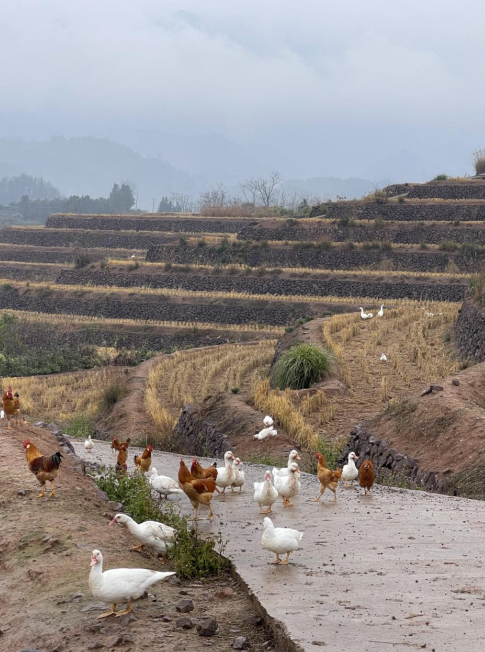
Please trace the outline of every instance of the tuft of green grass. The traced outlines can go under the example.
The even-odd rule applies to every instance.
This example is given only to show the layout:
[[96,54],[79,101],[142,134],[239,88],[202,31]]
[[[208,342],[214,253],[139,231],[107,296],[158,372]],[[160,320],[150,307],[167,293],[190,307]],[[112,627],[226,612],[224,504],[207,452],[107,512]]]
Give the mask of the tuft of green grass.
[[70,436],[83,438],[87,438],[89,435],[94,436],[96,431],[95,424],[93,419],[82,414],[74,414],[69,420],[64,428],[65,433]]
[[174,528],[176,532],[174,544],[168,552],[168,556],[179,579],[194,580],[213,575],[217,575],[228,568],[229,562],[222,556],[226,546],[220,533],[214,538],[200,538],[196,529],[188,524],[187,518],[176,512],[173,505],[162,506],[161,501],[155,502],[152,497],[150,485],[144,476],[136,472],[130,475],[119,475],[112,469],[102,469],[96,480],[98,485],[108,496],[110,500],[122,503],[125,511],[138,523],[148,520],[158,521]]
[[332,353],[313,344],[299,344],[290,348],[283,353],[275,364],[271,377],[271,383],[273,387],[281,389],[304,389],[309,387],[316,382],[330,375],[334,359]]
[[115,382],[107,386],[104,390],[101,397],[101,405],[102,409],[109,410],[119,401],[127,394],[127,389],[124,383],[119,382]]
[[448,175],[444,174],[438,174],[431,180],[436,181],[444,181],[448,179]]

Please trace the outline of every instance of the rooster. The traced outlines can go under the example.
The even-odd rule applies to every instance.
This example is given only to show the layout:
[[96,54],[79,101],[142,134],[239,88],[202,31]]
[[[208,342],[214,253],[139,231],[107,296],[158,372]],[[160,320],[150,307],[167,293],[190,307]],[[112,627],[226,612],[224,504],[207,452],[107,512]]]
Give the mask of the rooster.
[[204,479],[211,478],[216,479],[218,471],[217,470],[216,463],[209,467],[204,469],[199,463],[197,457],[193,457],[193,460],[190,471],[194,478],[199,479]]
[[198,520],[198,508],[200,504],[208,506],[210,511],[208,517],[209,520],[215,516],[213,512],[211,503],[216,486],[213,478],[201,479],[196,479],[190,472],[183,460],[181,460],[178,475],[179,486],[187,496],[191,502],[194,509],[194,516],[192,520]]
[[62,458],[62,454],[58,451],[51,456],[46,456],[42,455],[35,445],[28,440],[23,440],[23,447],[26,452],[26,456],[29,469],[36,477],[42,487],[42,491],[37,497],[41,498],[45,497],[45,489],[46,481],[51,482],[51,490],[48,498],[54,497],[54,481],[57,475]]
[[370,491],[374,483],[375,479],[375,473],[373,465],[370,460],[364,460],[360,467],[358,477],[359,485],[365,489],[364,495],[370,495]]
[[111,448],[114,454],[115,454],[120,451],[120,448],[122,443],[126,443],[128,446],[131,442],[131,438],[127,438],[126,442],[120,442],[118,438],[114,436],[111,443]]
[[3,394],[2,402],[2,406],[7,420],[7,429],[11,429],[11,425],[10,420],[15,414],[16,409],[15,404],[15,399],[12,393],[12,389],[9,385],[7,392]]
[[127,473],[127,464],[126,464],[128,456],[128,443],[125,442],[119,445],[119,449],[116,466],[115,468],[117,473],[119,472],[123,473]]
[[151,444],[149,444],[143,452],[141,456],[134,455],[134,460],[135,466],[140,472],[145,473],[149,471],[151,464],[151,455],[153,448]]
[[326,461],[324,456],[318,451],[315,456],[318,461],[317,474],[320,484],[320,495],[312,502],[319,502],[327,487],[334,495],[332,502],[337,502],[337,490],[338,482],[342,474],[342,470],[341,469],[334,471],[331,470],[326,467]]

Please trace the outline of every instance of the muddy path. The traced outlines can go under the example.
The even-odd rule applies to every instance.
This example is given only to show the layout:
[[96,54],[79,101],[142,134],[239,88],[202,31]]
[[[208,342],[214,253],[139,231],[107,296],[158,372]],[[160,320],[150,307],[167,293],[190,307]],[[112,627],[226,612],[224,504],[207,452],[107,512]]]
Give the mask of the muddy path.
[[[330,504],[328,495],[322,504],[308,502],[318,494],[316,477],[302,473],[302,490],[293,508],[285,509],[279,504],[275,506],[273,518],[276,525],[296,528],[304,532],[302,549],[292,555],[292,564],[286,568],[267,565],[272,556],[260,547],[262,517],[252,499],[252,481],[263,479],[264,467],[247,465],[246,486],[242,495],[219,496],[214,500],[215,522],[201,521],[199,527],[202,532],[221,533],[228,543],[227,552],[237,572],[276,629],[285,628],[298,649],[312,652],[320,646],[331,652],[340,652],[344,649],[365,652],[387,652],[391,650],[426,649],[438,652],[462,650],[477,652],[485,645],[485,561],[485,518],[482,502],[377,486],[371,498],[363,498],[356,489],[340,489],[338,503]],[[160,473],[176,476],[180,457],[155,451],[153,462]],[[105,442],[97,442],[93,454],[85,454],[82,442],[73,442],[78,453],[108,463],[114,460]],[[184,510],[190,508],[183,495],[178,502]],[[133,465],[134,448],[128,462]]]

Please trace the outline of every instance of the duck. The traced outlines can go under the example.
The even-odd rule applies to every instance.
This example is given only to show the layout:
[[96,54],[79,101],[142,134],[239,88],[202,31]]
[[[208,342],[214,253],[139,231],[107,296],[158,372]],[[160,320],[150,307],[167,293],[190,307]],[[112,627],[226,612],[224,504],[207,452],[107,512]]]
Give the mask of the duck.
[[358,476],[358,470],[355,464],[354,460],[358,459],[356,454],[354,452],[350,452],[348,458],[348,463],[343,466],[342,473],[342,479],[344,482],[344,486],[348,486],[347,483],[349,482],[353,483],[353,482]]
[[[273,485],[271,479],[271,472],[266,469],[265,476],[265,480],[262,482],[253,482],[254,490],[254,501],[259,504],[260,510],[260,514],[272,513],[272,506],[278,497],[278,492]],[[263,506],[268,506],[270,509],[262,510]]]
[[263,420],[263,423],[266,427],[273,426],[274,422],[271,416],[267,415]]
[[283,500],[283,504],[285,507],[294,506],[289,499],[295,496],[300,491],[301,485],[299,479],[299,468],[297,462],[292,462],[289,467],[289,474],[287,475],[279,476],[278,469],[274,468],[272,470],[274,485],[279,494]]
[[258,433],[254,435],[253,439],[262,440],[263,440],[270,436],[276,436],[278,431],[271,426],[270,426],[263,429]]
[[85,447],[85,449],[87,452],[91,452],[91,451],[94,447],[94,443],[92,440],[91,435],[88,435],[88,439],[86,439],[84,443]]
[[288,462],[287,467],[282,468],[278,469],[273,469],[273,473],[276,470],[279,477],[286,476],[288,476],[290,472],[289,470],[292,463],[296,462],[297,460],[301,460],[297,450],[293,449],[289,454]]
[[222,489],[220,493],[224,494],[226,488],[231,486],[235,480],[236,474],[232,462],[235,458],[231,451],[227,451],[224,456],[224,461],[225,465],[222,469],[218,470],[216,481],[216,486]]
[[387,360],[387,356],[383,353],[382,352],[380,359],[380,361],[382,361],[386,362]]
[[384,315],[384,304],[382,304],[377,314],[378,317],[383,317]]
[[[149,587],[156,583],[176,574],[175,572],[162,572],[137,568],[123,568],[111,569],[103,572],[103,556],[100,550],[94,549],[91,555],[89,585],[92,595],[97,599],[111,604],[111,609],[97,618],[104,618],[112,615],[119,617],[132,612],[132,601],[140,598]],[[117,604],[128,602],[126,609],[116,612]]]
[[163,555],[162,563],[166,562],[166,555],[167,551],[173,544],[176,532],[174,528],[157,521],[146,521],[138,523],[128,515],[117,513],[109,524],[114,525],[126,526],[130,533],[141,542],[138,546],[134,546],[132,549],[140,552],[145,545],[156,550],[156,552]]
[[157,468],[153,467],[145,474],[152,489],[166,498],[170,495],[183,493],[177,482],[170,477],[161,475],[158,475]]
[[240,458],[235,458],[233,461],[233,467],[235,471],[235,479],[231,486],[231,492],[233,492],[235,488],[239,487],[239,493],[242,493],[242,488],[245,482],[245,475],[242,469],[242,462]]
[[[297,530],[286,528],[275,528],[273,523],[269,517],[265,517],[263,524],[263,533],[261,541],[263,548],[274,553],[276,557],[275,561],[267,562],[271,564],[280,564],[287,565],[289,562],[289,557],[290,553],[296,551],[299,547],[303,537],[303,533]],[[285,560],[281,560],[279,556],[283,554],[287,554]]]
[[367,319],[373,318],[373,313],[365,313],[362,307],[360,307],[361,315],[360,315],[362,319],[366,320]]

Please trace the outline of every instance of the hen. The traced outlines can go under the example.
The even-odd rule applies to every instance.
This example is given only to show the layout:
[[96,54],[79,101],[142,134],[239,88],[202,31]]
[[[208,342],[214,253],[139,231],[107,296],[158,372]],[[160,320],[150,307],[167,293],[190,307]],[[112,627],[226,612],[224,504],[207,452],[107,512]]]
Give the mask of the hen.
[[[16,425],[19,425],[19,418],[21,413],[20,408],[20,397],[18,392],[17,391],[14,395],[14,406],[15,410],[14,412]],[[22,414],[22,423],[26,423],[24,416]]]
[[341,477],[342,473],[341,469],[333,471],[327,468],[325,458],[321,453],[317,452],[316,457],[318,461],[317,474],[320,484],[320,495],[312,502],[319,502],[327,487],[334,495],[332,502],[337,502],[337,490],[338,482]]
[[213,478],[199,479],[194,478],[185,464],[181,459],[178,475],[179,486],[187,496],[191,502],[194,509],[194,516],[192,520],[197,520],[198,509],[201,504],[209,507],[209,511],[208,520],[215,516],[213,512],[211,503],[216,486]]
[[204,479],[211,478],[216,479],[217,477],[218,471],[215,463],[211,466],[207,468],[203,468],[199,463],[197,457],[194,456],[190,471],[194,478],[199,479]]
[[365,489],[364,495],[369,495],[375,480],[375,473],[373,465],[370,460],[364,460],[360,467],[358,477],[359,485]]
[[7,419],[7,429],[11,429],[11,425],[10,420],[15,414],[16,407],[15,406],[15,401],[14,397],[12,393],[12,388],[8,387],[7,391],[3,394],[2,401],[2,405],[4,412],[5,416]]
[[[115,454],[120,451],[120,447],[123,442],[120,442],[118,438],[115,435],[112,440],[111,444],[111,448],[113,452]],[[131,442],[131,438],[127,438],[126,442],[125,442],[128,446]]]
[[149,471],[151,464],[151,455],[153,448],[151,444],[149,444],[143,452],[141,456],[134,455],[134,460],[135,466],[140,472],[145,473]]
[[116,467],[115,466],[116,472],[127,473],[127,463],[126,465],[128,454],[128,443],[124,443],[120,444],[117,460]]
[[38,497],[44,497],[46,481],[51,482],[51,490],[48,498],[54,497],[54,482],[57,475],[62,458],[62,454],[58,451],[51,456],[44,456],[37,448],[37,447],[28,440],[24,440],[23,447],[25,449],[28,466],[30,470],[36,477],[38,481],[42,486],[42,490]]

